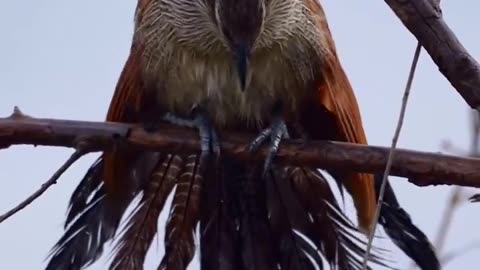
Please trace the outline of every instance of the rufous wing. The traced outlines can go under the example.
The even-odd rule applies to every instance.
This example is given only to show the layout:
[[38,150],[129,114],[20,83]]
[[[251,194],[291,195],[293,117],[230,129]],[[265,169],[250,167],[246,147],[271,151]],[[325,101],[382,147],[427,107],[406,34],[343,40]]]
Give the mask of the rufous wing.
[[[140,53],[138,49],[133,47],[122,71],[114,93],[107,114],[106,120],[111,122],[134,123],[139,121],[141,112],[144,93],[144,84],[141,76]],[[132,163],[136,156],[133,150],[118,149],[115,146],[104,153],[104,182],[107,194],[113,198],[123,199],[131,188],[128,177]]]
[[[304,121],[312,125],[317,125],[306,129],[315,129],[328,134],[327,136],[322,134],[319,138],[363,144],[367,143],[357,102],[351,85],[342,67],[339,59],[336,53],[335,45],[330,32],[324,11],[318,2],[314,0],[305,0],[307,5],[312,13],[316,23],[322,34],[322,42],[324,51],[322,54],[322,68],[321,66],[322,79],[317,87],[318,91],[315,94],[315,101],[310,103],[314,108],[309,111],[325,111],[331,118],[331,123],[324,123],[316,121]],[[369,230],[374,216],[376,201],[373,176],[368,174],[352,173],[347,173],[343,180],[344,185],[353,198],[354,204],[357,210],[360,229],[365,232]]]

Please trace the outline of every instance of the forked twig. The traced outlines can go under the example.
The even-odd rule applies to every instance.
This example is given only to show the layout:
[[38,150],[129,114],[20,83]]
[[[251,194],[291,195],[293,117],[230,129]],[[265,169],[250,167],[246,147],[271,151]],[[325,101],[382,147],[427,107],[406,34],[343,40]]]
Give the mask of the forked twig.
[[478,241],[474,241],[466,245],[455,250],[449,252],[444,255],[441,260],[443,266],[444,266],[452,261],[462,255],[464,255],[468,252],[480,248],[480,242]]

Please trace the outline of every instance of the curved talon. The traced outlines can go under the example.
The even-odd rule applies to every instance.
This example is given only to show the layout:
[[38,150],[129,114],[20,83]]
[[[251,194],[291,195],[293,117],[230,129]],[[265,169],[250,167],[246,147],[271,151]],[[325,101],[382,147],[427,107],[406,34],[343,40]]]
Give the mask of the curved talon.
[[201,146],[200,163],[205,164],[208,160],[213,152],[217,159],[220,155],[220,145],[219,141],[218,136],[215,129],[209,119],[206,113],[202,110],[194,110],[194,115],[193,119],[188,119],[182,118],[171,113],[167,113],[163,116],[163,120],[171,123],[176,125],[188,127],[195,128],[199,131],[200,141]]
[[211,149],[213,153],[214,153],[216,157],[219,157],[220,155],[221,148],[219,139],[217,134],[215,130],[215,129],[212,128],[211,131],[210,136],[211,134],[211,142],[210,140],[211,145]]
[[263,143],[268,139],[270,140],[269,145],[268,153],[264,165],[263,172],[263,176],[265,176],[272,165],[274,158],[278,152],[280,143],[283,138],[289,138],[287,127],[284,121],[281,117],[275,117],[272,122],[270,126],[262,131],[260,133],[253,141],[249,146],[248,149],[251,152],[256,152]]
[[264,129],[251,143],[248,147],[248,151],[251,152],[256,152],[259,148],[265,141],[270,135],[272,131],[271,127]]

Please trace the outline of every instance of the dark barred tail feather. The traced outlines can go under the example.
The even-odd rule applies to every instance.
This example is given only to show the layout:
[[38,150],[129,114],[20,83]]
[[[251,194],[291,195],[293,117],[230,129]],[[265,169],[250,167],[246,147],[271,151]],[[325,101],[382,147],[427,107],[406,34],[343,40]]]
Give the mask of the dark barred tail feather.
[[108,213],[104,187],[100,177],[102,168],[102,161],[98,160],[87,173],[73,194],[71,198],[65,226],[66,230],[64,234],[55,245],[50,254],[50,260],[45,270],[56,270],[60,269],[79,270],[97,260],[103,252],[103,245],[114,236],[117,227],[121,217],[117,216],[113,216]]
[[129,270],[142,269],[146,254],[157,232],[157,220],[164,206],[168,196],[174,187],[178,173],[180,172],[183,160],[179,155],[167,155],[157,166],[154,170],[150,179],[146,186],[144,193],[139,204],[130,217],[124,232],[117,244],[115,252],[115,256],[111,264],[110,269]]
[[[297,167],[279,168],[270,171],[265,179],[261,178],[261,167],[254,164],[247,165],[224,158],[222,165],[224,171],[215,178],[207,178],[203,193],[202,216],[200,227],[201,259],[202,269],[271,269],[294,270],[326,269],[324,263],[328,264],[330,269],[361,269],[361,262],[365,249],[365,242],[356,228],[342,212],[328,183],[317,170]],[[377,255],[371,255],[371,262],[386,266]]]
[[[386,186],[381,213],[380,212],[379,222],[383,227],[385,231],[395,244],[423,270],[436,270],[441,269],[439,261],[435,253],[434,248],[424,233],[414,225],[408,213],[401,207],[389,182],[388,182]],[[375,176],[375,187],[377,194],[379,193],[382,181],[383,175],[379,174]]]
[[98,158],[90,168],[85,175],[77,187],[72,194],[70,199],[69,206],[67,212],[67,216],[64,227],[66,229],[77,216],[87,208],[88,199],[102,184],[102,180],[101,175],[103,171],[103,165],[102,158]]
[[276,264],[273,249],[273,240],[275,236],[271,235],[270,227],[268,217],[268,212],[266,201],[266,196],[267,192],[264,180],[259,177],[262,172],[261,167],[258,163],[249,170],[246,166],[239,172],[241,177],[236,178],[240,185],[237,191],[236,198],[240,207],[239,225],[241,252],[244,270],[276,269]]
[[106,216],[105,190],[102,185],[94,194],[92,199],[86,203],[84,210],[78,218],[70,225],[68,225],[64,234],[55,245],[50,254],[51,258],[45,270],[55,270],[60,269],[79,270],[97,260],[102,253],[104,243],[111,239],[115,232],[115,224],[117,220],[109,220]]
[[300,204],[299,200],[291,188],[291,183],[285,180],[284,172],[271,172],[267,181],[267,190],[269,190],[268,207],[270,210],[270,219],[272,235],[275,235],[275,243],[278,248],[277,251],[278,262],[281,269],[292,270],[298,269],[303,270],[315,269],[315,263],[319,266],[323,264],[321,255],[318,251],[318,248],[305,241],[304,236],[299,233],[308,234],[312,227],[308,214]]
[[272,243],[266,201],[266,188],[263,180],[259,178],[260,167],[256,166],[251,170],[247,169],[247,165],[228,158],[224,158],[214,177],[210,177],[206,183],[202,205],[202,218],[200,226],[201,260],[201,269],[233,269],[238,270],[277,269],[275,262],[273,241]]
[[111,199],[107,196],[103,179],[103,171],[104,161],[103,156],[98,159],[87,172],[73,193],[70,200],[65,227],[66,231],[53,248],[50,254],[50,260],[46,268],[48,270],[66,269],[71,270],[81,269],[93,263],[102,255],[104,244],[113,238],[120,224],[121,218],[134,197],[140,192],[144,185],[146,175],[150,175],[153,167],[156,163],[158,159],[158,154],[154,153],[146,153],[141,156],[138,156],[131,171],[137,171],[137,173],[131,175],[132,189],[128,197],[118,200],[113,204]]
[[203,181],[202,168],[197,155],[189,155],[186,161],[184,169],[180,174],[177,180],[177,184],[169,216],[166,224],[165,241],[165,254],[158,268],[160,270],[185,270],[193,258],[195,251],[195,246],[194,239],[196,226],[199,220],[200,214],[200,198]]
[[[128,219],[124,230],[117,238],[110,269],[121,270],[143,269],[146,254],[157,232],[159,214],[163,211],[167,197],[174,192],[165,234],[165,252],[158,269],[175,270],[186,270],[195,253],[195,236],[198,228],[201,270],[303,270],[324,269],[341,270],[360,269],[365,249],[365,239],[342,211],[329,184],[319,170],[302,167],[275,167],[262,179],[262,164],[250,164],[223,157],[219,163],[199,164],[198,155],[150,155],[143,156],[135,167],[138,171],[136,189],[131,196],[140,195],[140,201]],[[47,269],[80,270],[97,260],[103,252],[103,245],[114,237],[122,217],[131,201],[118,207],[114,212],[109,211],[105,189],[101,180],[102,159],[99,159],[90,169],[74,192],[70,203],[65,233],[54,248]],[[411,222],[408,216],[399,206],[389,186],[380,222],[396,244],[425,270],[439,269],[432,249],[424,235]],[[388,267],[376,252],[370,258],[371,263]]]
[[241,252],[239,227],[240,209],[238,200],[236,197],[241,186],[240,184],[241,172],[237,164],[225,161],[223,166],[216,167],[208,171],[202,191],[201,215],[200,228],[200,261],[201,269],[218,270],[239,270],[244,269],[242,260],[240,254]]
[[[317,170],[309,168],[295,167],[287,167],[286,172],[295,193],[300,200],[304,208],[308,213],[313,224],[310,238],[320,250],[328,263],[331,269],[361,269],[363,257],[365,252],[366,242],[355,226],[343,212],[335,198],[330,186],[322,174]],[[387,266],[382,259],[375,253],[370,255],[369,261],[378,265]]]

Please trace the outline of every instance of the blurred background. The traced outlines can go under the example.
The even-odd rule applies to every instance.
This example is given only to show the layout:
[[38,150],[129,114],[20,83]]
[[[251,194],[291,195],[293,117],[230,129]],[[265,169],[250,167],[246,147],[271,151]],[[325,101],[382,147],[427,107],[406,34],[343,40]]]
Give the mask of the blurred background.
[[[0,116],[7,116],[12,112],[13,106],[18,105],[25,113],[37,117],[103,121],[114,88],[130,47],[136,1],[93,0],[75,1],[45,0],[25,0],[21,1],[0,1]],[[406,29],[383,1],[322,0],[341,59],[356,92],[369,142],[375,145],[389,146],[397,120],[404,87],[417,40]],[[449,151],[465,156],[471,149],[472,134],[470,113],[464,101],[440,73],[428,55],[422,50],[398,147],[426,151]],[[92,154],[83,158],[62,176],[58,184],[49,189],[44,195],[27,208],[0,225],[0,269],[42,269],[50,249],[63,232],[63,223],[69,196],[97,154]],[[71,153],[71,149],[23,146],[16,146],[0,152],[0,213],[5,212],[36,190],[64,161]],[[435,242],[442,222],[442,216],[450,200],[453,188],[444,186],[419,188],[400,178],[391,178],[392,183],[404,208],[410,213],[415,223]],[[474,249],[480,238],[480,204],[463,203],[448,218],[451,222],[448,232],[440,232],[446,236],[441,255],[460,250],[462,254],[449,261],[444,269],[474,269],[480,255],[480,249]],[[442,4],[445,19],[462,43],[474,57],[480,58],[480,38],[478,31],[480,2],[444,0]],[[163,251],[163,227],[159,239],[152,245],[145,269],[155,269]],[[400,269],[410,269],[411,263],[389,243],[385,241],[384,246],[393,249],[393,258]],[[108,256],[104,257],[90,269],[105,269]],[[473,191],[463,188],[459,197],[462,201]],[[189,269],[199,269],[195,258]],[[444,141],[451,142],[446,149]]]

